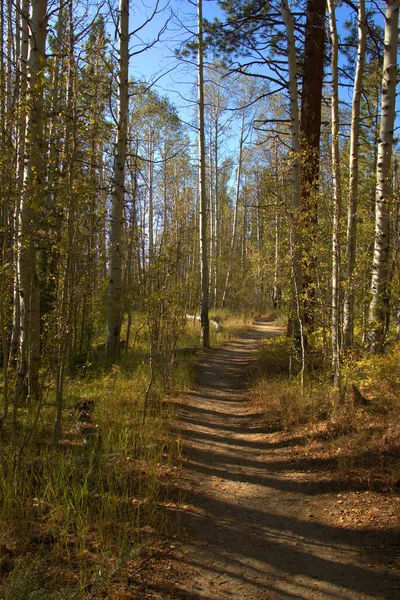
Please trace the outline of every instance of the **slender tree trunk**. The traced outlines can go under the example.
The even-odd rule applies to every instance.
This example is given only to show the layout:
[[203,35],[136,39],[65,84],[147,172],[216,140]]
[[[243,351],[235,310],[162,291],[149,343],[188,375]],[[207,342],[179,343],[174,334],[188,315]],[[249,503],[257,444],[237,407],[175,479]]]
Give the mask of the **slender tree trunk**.
[[277,205],[275,213],[274,222],[275,233],[274,254],[274,276],[273,287],[272,300],[273,308],[276,309],[280,306],[280,297],[279,274],[279,257],[280,235],[279,205]]
[[115,361],[119,352],[119,345],[122,321],[122,289],[123,285],[122,268],[122,250],[124,207],[125,173],[125,167],[127,146],[129,90],[128,77],[129,55],[129,0],[120,0],[119,13],[119,49],[118,114],[114,162],[113,185],[113,203],[111,219],[110,246],[110,271],[108,309],[108,329],[107,352],[109,361]]
[[16,401],[27,393],[29,399],[36,399],[39,395],[40,335],[40,295],[37,260],[38,250],[38,208],[41,204],[44,187],[44,158],[45,154],[43,124],[43,76],[47,27],[47,0],[32,0],[29,24],[30,36],[27,69],[29,75],[28,94],[29,110],[27,119],[26,140],[26,156],[21,213],[19,260],[20,284],[20,299],[22,326],[22,349],[17,366]]
[[333,381],[335,386],[339,386],[340,374],[340,308],[339,304],[340,294],[340,228],[341,206],[341,188],[339,142],[339,93],[338,70],[338,39],[334,0],[327,0],[328,4],[332,49],[331,66],[332,85],[331,106],[332,134],[332,168],[333,190],[333,199],[332,248],[332,302],[331,306],[332,312],[331,334],[332,338],[332,367]]
[[277,186],[276,203],[274,219],[275,238],[274,249],[274,274],[272,294],[272,305],[275,310],[279,307],[281,299],[281,288],[279,280],[280,254],[279,250],[280,248],[280,218],[279,211],[281,210],[282,200],[282,194],[279,188],[280,184],[283,189],[283,175],[280,175],[279,170],[279,159],[277,143],[275,142],[274,146],[275,156],[275,179]]
[[359,169],[359,161],[360,103],[361,103],[362,87],[365,63],[366,41],[365,0],[358,0],[358,40],[357,61],[352,106],[352,113],[350,137],[350,151],[349,168],[350,174],[348,198],[347,236],[346,251],[346,287],[343,310],[343,349],[350,347],[353,343],[354,321],[354,275],[356,252],[357,220],[357,204]]
[[245,110],[242,108],[242,113],[241,128],[239,140],[238,163],[236,174],[235,196],[234,213],[229,256],[228,259],[228,266],[222,299],[222,306],[225,307],[227,299],[229,285],[232,274],[233,263],[237,233],[238,217],[241,184],[241,180],[243,157],[244,136],[245,118]]
[[69,126],[65,128],[64,162],[68,162],[68,182],[71,193],[68,209],[66,262],[61,295],[61,305],[59,313],[57,360],[56,387],[56,414],[53,435],[53,443],[57,446],[61,434],[62,416],[64,401],[64,390],[65,374],[70,347],[73,298],[73,279],[76,226],[76,205],[74,187],[74,182],[76,159],[77,137],[77,123],[76,106],[74,44],[73,15],[73,0],[68,0],[69,48],[68,72],[66,96],[67,104],[71,112],[72,131]]
[[148,238],[149,282],[149,291],[151,288],[151,282],[152,276],[151,272],[154,261],[154,190],[153,186],[154,172],[154,154],[153,131],[150,127],[149,135],[148,152],[148,230]]
[[219,126],[218,117],[216,117],[214,129],[214,151],[215,173],[215,186],[214,193],[215,197],[214,220],[214,266],[213,275],[214,297],[214,308],[217,308],[218,304],[219,288],[219,245],[220,241],[219,239],[220,235],[219,210],[219,143],[218,138]]
[[16,8],[16,31],[17,35],[16,48],[17,65],[15,85],[18,92],[17,129],[17,138],[16,161],[17,165],[16,188],[16,199],[14,211],[13,226],[14,245],[15,249],[14,260],[15,277],[13,295],[13,322],[10,346],[10,362],[22,352],[22,344],[20,298],[20,241],[19,236],[21,220],[21,199],[23,191],[25,146],[26,138],[26,120],[24,106],[27,88],[27,63],[29,38],[28,37],[28,0],[23,0],[22,6],[18,0]]
[[300,296],[302,288],[301,243],[301,234],[299,234],[299,215],[301,203],[300,135],[300,123],[298,105],[298,87],[297,83],[298,77],[297,60],[295,42],[293,17],[288,7],[287,0],[282,0],[281,11],[285,23],[288,53],[289,76],[290,122],[291,137],[292,187],[291,236],[292,278],[292,314],[290,318],[290,325],[292,335],[301,338],[301,348],[305,347],[302,338],[303,324],[302,302]]
[[399,4],[397,0],[388,0],[385,16],[384,56],[382,82],[382,99],[380,129],[377,166],[377,179],[375,201],[375,229],[373,263],[371,286],[371,299],[369,311],[369,325],[368,338],[371,352],[378,352],[383,351],[389,311],[388,300],[389,232],[389,212],[388,203],[390,199],[391,187],[390,173],[394,131],[395,109],[395,101],[397,77],[398,18],[399,12]]
[[197,7],[198,15],[198,122],[199,129],[198,144],[198,151],[199,195],[200,206],[199,215],[200,246],[201,282],[201,344],[203,348],[208,348],[210,344],[209,339],[209,283],[207,229],[207,208],[206,185],[205,156],[205,131],[204,108],[204,68],[203,59],[204,51],[202,0],[198,0]]

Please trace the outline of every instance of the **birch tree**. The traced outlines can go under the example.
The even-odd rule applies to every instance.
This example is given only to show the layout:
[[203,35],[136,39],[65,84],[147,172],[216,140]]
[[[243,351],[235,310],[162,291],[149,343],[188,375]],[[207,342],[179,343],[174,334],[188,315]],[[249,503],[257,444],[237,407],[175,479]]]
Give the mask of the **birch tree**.
[[331,41],[332,46],[331,67],[332,84],[331,103],[332,145],[332,179],[333,183],[332,230],[332,303],[331,307],[332,315],[331,331],[332,343],[332,369],[334,385],[339,386],[340,370],[340,309],[339,305],[340,291],[340,232],[341,198],[340,158],[339,149],[339,92],[338,69],[338,36],[336,20],[334,0],[327,0],[328,5]]
[[26,160],[23,179],[19,249],[20,299],[22,325],[21,330],[19,363],[17,370],[16,393],[15,407],[21,395],[27,395],[31,399],[37,398],[39,394],[40,338],[40,292],[38,276],[38,211],[44,187],[44,158],[43,95],[46,37],[47,35],[47,0],[33,0],[28,21],[29,41],[29,50],[27,63],[28,81],[28,110],[26,136]]
[[291,238],[292,269],[293,271],[293,296],[294,312],[298,323],[298,327],[294,327],[294,330],[300,330],[304,360],[303,327],[302,304],[300,296],[302,288],[302,278],[300,238],[298,230],[298,221],[301,202],[300,137],[300,122],[298,104],[299,95],[298,92],[298,73],[294,31],[294,24],[293,17],[290,11],[287,0],[282,0],[281,7],[281,11],[284,21],[286,29],[287,51],[288,55],[289,77],[288,86],[289,92],[290,114],[290,135],[292,183]]
[[230,246],[230,252],[228,258],[228,265],[222,299],[222,306],[224,307],[226,303],[228,291],[228,287],[231,279],[234,255],[236,238],[237,238],[238,216],[241,187],[241,181],[243,162],[244,145],[246,136],[245,133],[245,109],[242,108],[241,124],[239,138],[238,160],[236,172],[236,177],[234,199],[234,210],[232,230]]
[[347,236],[346,249],[346,289],[344,297],[343,314],[343,349],[349,347],[353,342],[354,319],[354,274],[356,251],[357,223],[357,205],[359,170],[359,146],[360,124],[360,106],[362,94],[366,47],[366,33],[365,4],[364,0],[358,0],[358,32],[357,61],[353,93],[350,138],[349,167],[350,172],[348,198]]
[[399,0],[388,0],[386,5],[385,22],[383,71],[382,76],[382,92],[380,130],[377,165],[377,178],[375,198],[375,228],[371,286],[371,300],[369,310],[369,325],[368,338],[371,351],[378,352],[383,350],[389,317],[388,294],[389,238],[389,206],[391,191],[391,178],[390,174],[394,132],[396,85],[397,81],[397,61]]
[[206,187],[205,152],[205,128],[204,105],[204,51],[203,28],[203,19],[202,0],[198,0],[197,5],[197,14],[198,24],[197,41],[198,45],[197,54],[198,80],[198,164],[199,201],[200,205],[199,216],[200,244],[200,252],[201,300],[201,308],[200,312],[201,322],[201,344],[203,348],[209,347],[209,285],[208,252],[207,202]]
[[118,81],[118,110],[113,175],[113,200],[110,235],[110,270],[108,308],[108,328],[107,351],[109,360],[115,360],[118,353],[122,320],[122,291],[123,283],[122,270],[123,266],[122,245],[122,239],[124,212],[125,169],[127,146],[129,87],[128,78],[129,56],[129,0],[120,0],[119,11],[119,30]]

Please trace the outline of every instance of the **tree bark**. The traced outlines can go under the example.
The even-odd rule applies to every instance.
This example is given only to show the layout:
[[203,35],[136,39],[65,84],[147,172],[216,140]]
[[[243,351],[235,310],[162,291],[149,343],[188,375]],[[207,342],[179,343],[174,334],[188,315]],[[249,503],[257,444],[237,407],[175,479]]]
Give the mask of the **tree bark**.
[[354,320],[354,276],[356,252],[357,224],[357,205],[359,166],[358,158],[359,154],[360,108],[362,92],[362,87],[365,64],[366,40],[365,0],[358,0],[358,38],[357,61],[352,106],[352,112],[350,138],[350,148],[349,169],[350,173],[348,199],[347,235],[346,250],[346,288],[343,309],[343,349],[349,348],[353,344]]
[[47,0],[33,0],[28,24],[29,28],[29,51],[27,63],[28,80],[28,98],[29,108],[26,131],[26,159],[23,180],[23,192],[21,208],[21,219],[19,257],[21,326],[21,351],[17,367],[16,394],[15,402],[27,395],[29,399],[37,399],[39,394],[40,338],[40,295],[37,260],[38,248],[38,210],[44,189],[44,164],[45,150],[43,126],[43,76],[47,30]]
[[207,208],[206,185],[205,156],[205,131],[204,108],[204,52],[202,0],[198,0],[197,6],[198,18],[198,125],[199,129],[198,140],[198,160],[199,194],[200,205],[199,218],[200,237],[201,289],[201,347],[208,348],[210,344],[209,339],[209,283],[207,229]]
[[339,139],[339,93],[338,70],[338,39],[335,10],[334,0],[327,0],[328,6],[332,49],[331,66],[332,85],[331,102],[332,144],[332,169],[333,191],[333,202],[332,211],[333,215],[332,232],[332,297],[331,304],[332,320],[331,327],[332,349],[332,372],[334,385],[338,387],[340,379],[340,308],[339,304],[340,292],[340,228],[341,206],[342,199],[341,194]]
[[369,310],[369,324],[368,339],[371,352],[379,352],[383,351],[389,311],[388,300],[389,233],[389,212],[388,203],[390,198],[391,188],[390,174],[394,132],[395,108],[395,101],[397,77],[398,16],[399,8],[397,0],[388,0],[385,15],[384,55],[382,81],[382,98],[377,167],[377,180],[375,198],[375,225],[374,248],[371,284],[371,300]]
[[301,204],[301,191],[300,146],[300,124],[298,104],[298,76],[297,59],[295,43],[293,17],[289,9],[287,0],[282,0],[281,9],[282,16],[285,22],[287,43],[289,74],[288,89],[289,87],[290,115],[292,182],[291,232],[292,287],[292,314],[289,320],[292,335],[302,337],[303,323],[302,303],[300,296],[302,288],[301,243],[301,232],[299,235],[299,215]]
[[228,267],[225,282],[222,300],[222,305],[224,308],[226,304],[227,294],[232,272],[235,244],[237,235],[238,215],[239,204],[241,184],[241,178],[243,158],[244,135],[245,121],[245,110],[243,107],[242,112],[241,128],[239,141],[238,162],[236,175],[235,196],[234,214],[231,239],[229,256],[228,261]]
[[119,23],[120,27],[119,36],[118,109],[118,117],[115,148],[113,182],[113,203],[111,219],[110,244],[110,266],[108,312],[108,327],[107,356],[110,361],[115,361],[120,349],[120,337],[122,321],[122,291],[123,286],[122,267],[122,242],[124,211],[125,169],[127,146],[129,90],[128,77],[129,55],[129,0],[120,0],[119,13]]
[[319,148],[320,144],[321,116],[325,35],[325,12],[326,4],[325,0],[308,0],[305,35],[303,75],[301,98],[301,114],[300,121],[302,152],[301,171],[301,195],[303,235],[306,241],[306,246],[303,256],[303,279],[304,317],[306,327],[308,331],[312,331],[314,327],[316,284],[313,273],[316,259],[314,246],[315,242],[318,208],[317,196],[320,165],[320,155]]
[[56,397],[56,412],[53,435],[53,443],[57,446],[61,434],[62,416],[64,404],[64,388],[65,374],[70,347],[73,295],[73,278],[76,230],[76,201],[74,189],[74,183],[77,143],[77,121],[75,80],[76,76],[76,67],[74,57],[73,0],[68,0],[69,55],[66,96],[67,104],[71,112],[72,129],[65,127],[64,161],[68,161],[68,182],[71,193],[68,206],[67,227],[67,240],[66,261],[61,295],[57,337],[58,341],[57,348]]

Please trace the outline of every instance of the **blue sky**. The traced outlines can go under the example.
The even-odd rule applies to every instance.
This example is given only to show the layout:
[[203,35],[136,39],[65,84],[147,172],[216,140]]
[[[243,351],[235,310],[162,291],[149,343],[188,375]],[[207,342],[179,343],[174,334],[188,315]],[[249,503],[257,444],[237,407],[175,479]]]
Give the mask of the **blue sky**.
[[[141,54],[132,57],[130,66],[132,75],[138,79],[142,78],[149,82],[154,82],[155,88],[161,95],[167,95],[178,110],[183,119],[189,119],[194,109],[191,101],[194,97],[194,86],[197,78],[196,65],[192,64],[179,63],[174,55],[174,51],[183,43],[191,38],[196,32],[196,6],[189,0],[170,0],[168,5],[167,1],[160,3],[160,7],[165,7],[138,35],[136,39],[132,41],[133,50],[138,49],[143,42],[150,42],[156,38],[168,18],[171,18],[159,43]],[[151,14],[152,6],[146,7],[146,3],[132,9],[131,26],[133,28],[146,19],[146,15]],[[205,17],[210,18],[220,13],[216,0],[203,1],[204,5],[203,11]]]

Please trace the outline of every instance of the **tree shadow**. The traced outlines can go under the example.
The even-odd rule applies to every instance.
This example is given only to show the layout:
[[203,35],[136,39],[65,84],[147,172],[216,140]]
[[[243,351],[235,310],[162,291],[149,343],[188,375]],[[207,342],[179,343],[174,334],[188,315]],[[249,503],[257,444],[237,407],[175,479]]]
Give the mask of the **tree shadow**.
[[[400,596],[400,577],[391,571],[390,561],[399,554],[399,535],[373,529],[342,528],[318,521],[316,517],[303,511],[307,497],[353,489],[355,484],[335,478],[335,461],[328,459],[293,459],[284,452],[288,446],[303,442],[303,438],[281,442],[269,442],[264,427],[257,423],[258,413],[248,410],[243,392],[245,385],[237,371],[248,367],[254,339],[250,336],[251,342],[247,347],[246,342],[217,352],[198,369],[199,388],[178,409],[183,429],[184,447],[184,462],[187,484],[176,492],[191,507],[180,515],[182,528],[185,532],[190,550],[184,561],[196,570],[205,569],[211,578],[225,576],[237,582],[237,599],[241,598],[241,586],[248,585],[254,599],[308,600],[313,599],[344,600],[381,598],[387,600],[397,600]],[[217,600],[218,596],[203,589],[200,594],[194,589],[185,592],[181,587],[180,597],[189,600]],[[277,506],[272,508],[270,501],[263,503],[263,498],[276,498]],[[381,548],[391,551],[385,556]],[[296,501],[300,507],[296,515]]]

